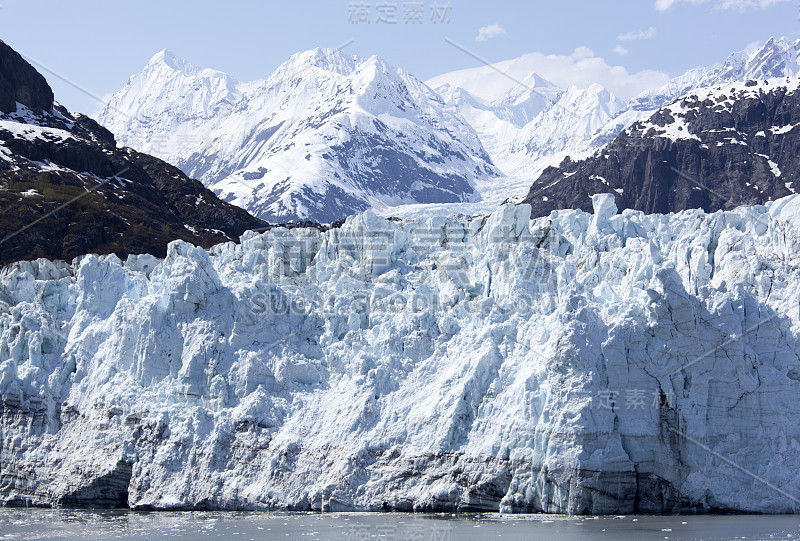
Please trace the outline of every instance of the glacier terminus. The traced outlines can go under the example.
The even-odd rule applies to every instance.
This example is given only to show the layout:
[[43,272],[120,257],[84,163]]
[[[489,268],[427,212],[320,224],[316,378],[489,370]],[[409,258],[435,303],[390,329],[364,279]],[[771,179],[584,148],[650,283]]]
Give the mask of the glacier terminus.
[[617,212],[612,194],[595,195],[592,213],[566,209],[532,221],[529,205],[504,205],[489,216],[470,219],[385,220],[370,211],[349,217],[341,228],[328,230],[276,228],[204,250],[182,241],[171,242],[165,258],[84,255],[71,264],[41,260],[11,264],[0,272],[0,501],[6,505],[85,505],[147,509],[461,510],[602,514],[722,511],[797,512],[800,480],[800,363],[798,357],[800,258],[800,196],[713,214],[694,209],[668,215]]

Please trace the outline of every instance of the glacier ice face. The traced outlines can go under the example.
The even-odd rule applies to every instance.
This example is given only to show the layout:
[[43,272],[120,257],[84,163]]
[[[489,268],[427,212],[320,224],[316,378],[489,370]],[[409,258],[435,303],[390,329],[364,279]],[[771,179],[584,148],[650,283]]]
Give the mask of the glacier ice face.
[[797,512],[800,483],[800,386],[798,290],[798,195],[763,206],[709,214],[694,210],[668,216],[615,211],[612,196],[596,195],[593,214],[563,210],[531,222],[530,207],[506,205],[487,218],[392,223],[366,211],[331,231],[273,229],[205,250],[177,241],[170,245],[166,259],[85,256],[70,265],[41,260],[8,266],[0,275],[0,497],[6,505],[130,505],[137,508],[429,509],[466,509],[584,513],[663,512],[697,510]]

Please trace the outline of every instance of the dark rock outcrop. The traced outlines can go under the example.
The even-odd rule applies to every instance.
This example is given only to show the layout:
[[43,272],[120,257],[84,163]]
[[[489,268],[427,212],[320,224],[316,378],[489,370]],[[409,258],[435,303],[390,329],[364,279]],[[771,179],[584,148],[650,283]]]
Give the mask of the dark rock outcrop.
[[54,98],[53,93],[44,77],[39,73],[15,51],[0,39],[0,112],[7,113],[15,113],[17,101],[36,113],[50,112],[53,106]]
[[149,253],[163,258],[169,241],[180,239],[205,247],[229,240],[237,240],[246,229],[264,229],[268,224],[237,207],[220,200],[198,181],[190,179],[178,169],[156,158],[117,146],[112,134],[89,117],[71,114],[53,101],[53,93],[44,78],[18,54],[0,41],[0,219],[0,264],[41,257],[68,260],[87,253],[116,254],[121,257],[136,253]]
[[634,209],[649,213],[669,213],[691,208],[701,208],[707,211],[726,210],[745,204],[760,204],[794,193],[800,187],[797,157],[800,152],[800,94],[796,78],[776,81],[751,81],[692,92],[655,113],[645,121],[636,122],[605,147],[587,159],[576,162],[567,158],[559,166],[546,169],[533,185],[524,201],[532,205],[534,216],[544,216],[557,209],[578,208],[591,212],[591,194],[614,193],[618,209]]

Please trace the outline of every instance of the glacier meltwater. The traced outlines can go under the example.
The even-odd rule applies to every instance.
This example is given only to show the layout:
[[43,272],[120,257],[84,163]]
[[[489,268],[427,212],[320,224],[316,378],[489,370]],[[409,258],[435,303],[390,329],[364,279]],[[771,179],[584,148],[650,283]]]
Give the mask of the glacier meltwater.
[[85,256],[70,264],[42,260],[14,264],[0,273],[0,498],[5,505],[128,506],[138,509],[473,510],[604,514],[728,510],[777,513],[800,511],[800,314],[800,196],[709,215],[697,209],[667,216],[617,211],[611,195],[596,195],[593,214],[565,210],[531,221],[530,207],[505,205],[486,218],[392,222],[366,211],[331,231],[274,229],[205,251],[180,241],[170,243],[167,258]]

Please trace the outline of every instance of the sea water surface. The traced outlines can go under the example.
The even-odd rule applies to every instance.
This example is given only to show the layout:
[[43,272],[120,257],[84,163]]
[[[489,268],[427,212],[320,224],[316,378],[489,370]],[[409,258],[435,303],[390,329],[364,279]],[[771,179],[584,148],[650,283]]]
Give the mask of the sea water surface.
[[184,539],[189,540],[322,540],[367,541],[372,540],[421,541],[545,540],[549,541],[598,540],[757,540],[800,539],[800,516],[705,515],[697,516],[634,516],[570,517],[558,515],[442,514],[356,513],[164,512],[98,511],[0,508],[0,539],[27,540],[72,540],[87,541]]

